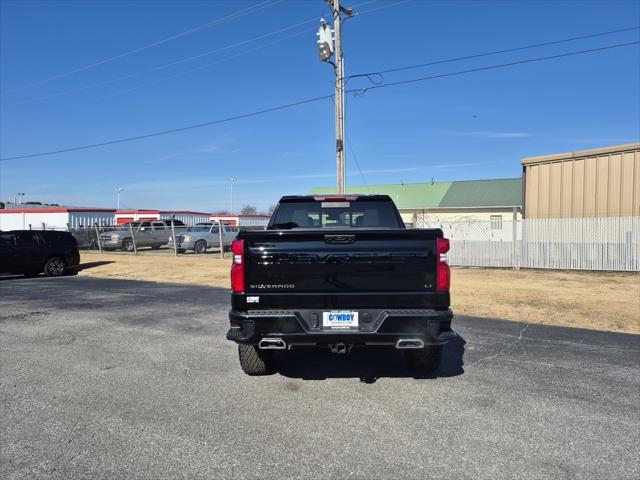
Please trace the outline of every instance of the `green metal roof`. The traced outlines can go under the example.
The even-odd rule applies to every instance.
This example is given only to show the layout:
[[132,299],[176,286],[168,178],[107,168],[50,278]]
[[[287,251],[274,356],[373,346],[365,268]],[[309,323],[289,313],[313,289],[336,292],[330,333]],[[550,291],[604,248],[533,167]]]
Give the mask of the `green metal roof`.
[[522,202],[522,178],[515,178],[512,179],[476,180],[470,181],[459,181],[453,182],[440,203],[440,208],[465,207],[508,207],[521,206]]
[[[521,206],[522,190],[522,181],[519,177],[510,179],[478,180],[445,182],[425,183],[390,184],[347,187],[347,193],[354,194],[385,194],[390,196],[394,201],[399,209],[471,208],[486,207],[508,207]],[[311,189],[310,194],[336,194],[336,187],[319,187]]]

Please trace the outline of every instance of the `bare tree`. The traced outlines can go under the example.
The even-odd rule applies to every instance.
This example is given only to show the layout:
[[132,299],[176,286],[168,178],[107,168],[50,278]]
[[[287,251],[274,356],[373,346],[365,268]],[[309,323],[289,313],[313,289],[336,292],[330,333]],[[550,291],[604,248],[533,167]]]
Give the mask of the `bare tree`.
[[268,211],[268,215],[272,215],[275,210],[277,206],[277,204],[273,204],[269,206]]
[[250,205],[246,205],[242,208],[240,213],[243,215],[256,215],[257,213],[257,208],[254,206]]

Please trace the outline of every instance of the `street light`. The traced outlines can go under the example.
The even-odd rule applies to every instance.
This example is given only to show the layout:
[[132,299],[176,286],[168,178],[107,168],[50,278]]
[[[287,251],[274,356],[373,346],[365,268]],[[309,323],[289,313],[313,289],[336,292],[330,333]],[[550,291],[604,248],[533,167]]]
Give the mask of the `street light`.
[[120,193],[123,192],[123,188],[121,187],[117,187],[115,190],[117,197],[117,210],[121,209],[120,208]]
[[25,193],[19,193],[21,192],[17,193],[17,195],[19,199],[19,203],[21,206],[23,202],[23,198],[25,195]]
[[233,214],[233,185],[235,181],[235,178],[231,177],[227,178],[227,181],[230,185],[230,214]]

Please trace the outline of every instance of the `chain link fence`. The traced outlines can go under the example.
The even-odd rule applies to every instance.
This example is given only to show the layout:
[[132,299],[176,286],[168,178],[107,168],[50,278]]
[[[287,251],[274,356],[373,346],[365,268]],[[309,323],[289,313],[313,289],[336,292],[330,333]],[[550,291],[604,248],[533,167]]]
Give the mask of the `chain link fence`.
[[133,222],[116,226],[106,226],[96,225],[92,227],[61,228],[57,227],[49,227],[45,224],[39,225],[38,230],[62,230],[70,232],[77,241],[80,249],[90,251],[139,253],[156,250],[176,254],[194,254],[217,253],[223,258],[237,234],[237,228],[230,225],[220,224],[204,224],[192,226],[187,226],[179,222],[166,221]]
[[[611,217],[607,218],[575,218],[500,220],[420,221],[417,228],[440,228],[450,241],[449,263],[454,266],[619,271],[640,271],[640,217]],[[222,224],[188,226],[171,224],[171,220],[152,222],[133,222],[125,225],[66,228],[77,240],[81,249],[101,251],[120,251],[136,253],[153,250],[162,250],[176,254],[188,253],[193,254],[218,253],[223,257],[237,233],[237,228]],[[43,224],[37,229],[52,229]]]

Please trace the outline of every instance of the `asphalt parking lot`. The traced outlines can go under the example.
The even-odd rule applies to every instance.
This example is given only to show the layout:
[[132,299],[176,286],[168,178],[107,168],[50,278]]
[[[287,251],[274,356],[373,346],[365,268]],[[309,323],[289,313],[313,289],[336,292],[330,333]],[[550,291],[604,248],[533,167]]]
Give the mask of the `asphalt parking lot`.
[[33,478],[461,478],[638,478],[640,474],[640,336],[517,323],[461,316],[454,323],[461,340],[448,344],[442,368],[429,378],[415,378],[395,352],[356,352],[344,357],[322,352],[291,352],[279,356],[281,374],[256,378],[243,375],[238,364],[235,345],[226,341],[228,294],[224,289],[81,277],[0,280],[0,478]]

